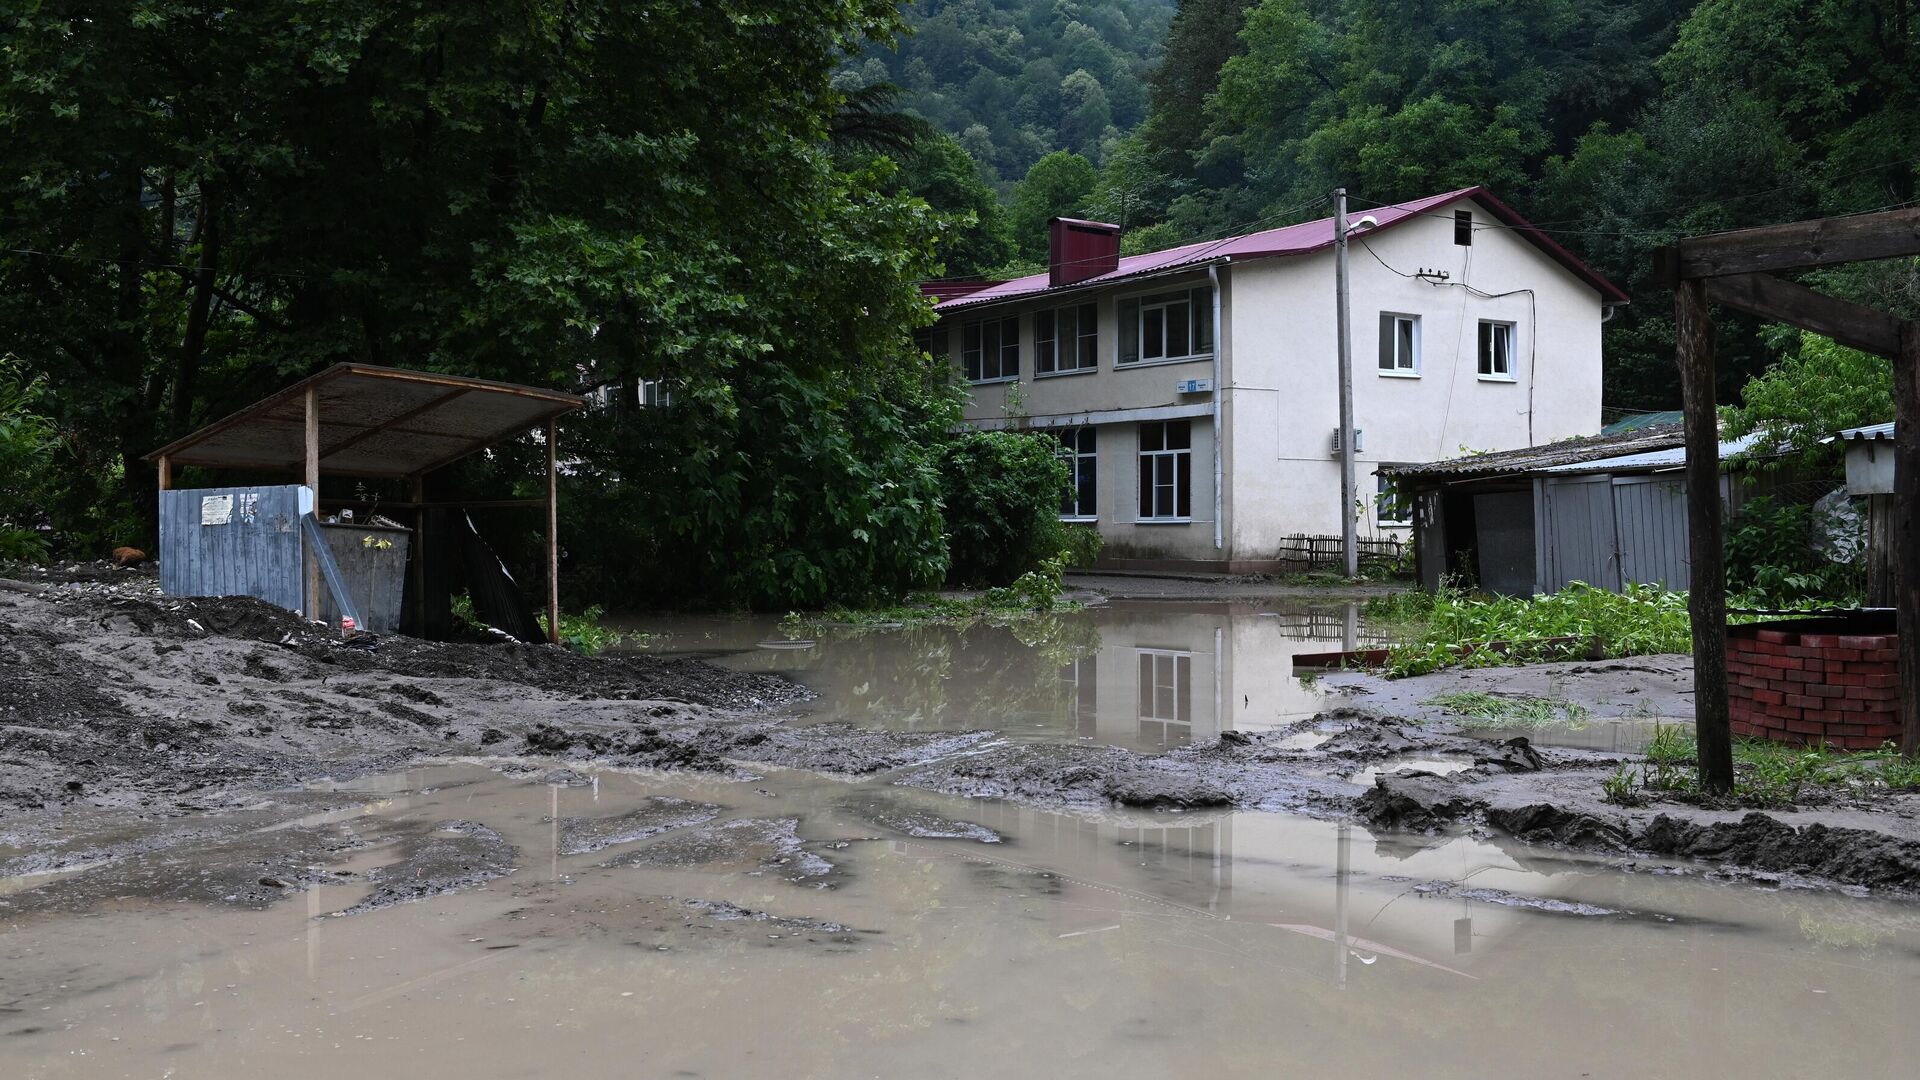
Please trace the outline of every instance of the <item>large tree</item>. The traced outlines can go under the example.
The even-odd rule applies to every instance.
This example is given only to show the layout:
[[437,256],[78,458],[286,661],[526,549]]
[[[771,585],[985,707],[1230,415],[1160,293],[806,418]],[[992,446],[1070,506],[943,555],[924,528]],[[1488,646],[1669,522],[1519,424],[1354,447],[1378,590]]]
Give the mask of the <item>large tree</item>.
[[[608,0],[520,0],[476,6],[407,0],[139,0],[118,4],[49,0],[0,15],[0,236],[0,322],[10,349],[47,381],[72,467],[61,522],[83,541],[136,530],[150,480],[138,457],[156,444],[313,369],[340,360],[404,364],[560,386],[647,376],[676,385],[673,422],[580,447],[589,465],[622,477],[635,517],[598,526],[629,530],[654,579],[758,603],[789,603],[939,579],[942,562],[933,459],[915,445],[928,373],[902,369],[909,327],[927,315],[912,281],[930,271],[939,220],[919,200],[895,195],[889,166],[839,168],[829,140],[846,98],[830,81],[837,63],[901,29],[895,5],[881,0],[671,0],[639,6]],[[783,433],[844,442],[843,467],[810,466]],[[741,565],[774,550],[787,562],[779,579],[750,578]]]

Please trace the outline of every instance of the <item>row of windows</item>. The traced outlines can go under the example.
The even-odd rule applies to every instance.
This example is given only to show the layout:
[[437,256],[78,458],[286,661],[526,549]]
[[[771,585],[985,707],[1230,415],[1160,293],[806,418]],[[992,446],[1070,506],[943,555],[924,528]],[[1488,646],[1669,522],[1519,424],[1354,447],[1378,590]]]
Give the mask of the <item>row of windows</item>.
[[[1121,339],[1116,359],[1118,365],[1206,358],[1212,354],[1211,288],[1201,288],[1119,301],[1118,312]],[[1099,334],[1096,304],[1088,303],[1037,312],[1034,316],[1036,374],[1047,375],[1094,370],[1098,365]],[[1017,315],[968,322],[961,327],[964,377],[973,382],[1017,379],[1021,373],[1020,321]],[[1421,371],[1421,316],[1383,311],[1380,315],[1378,367],[1383,374],[1416,375]],[[1483,379],[1515,379],[1516,323],[1481,319],[1478,323],[1478,373]],[[938,353],[934,336],[927,330],[916,341],[925,352]]]
[[[1185,520],[1191,518],[1191,426],[1189,420],[1144,423],[1139,426],[1139,520]],[[1060,516],[1067,519],[1096,520],[1098,515],[1097,490],[1098,467],[1096,429],[1090,426],[1059,430],[1060,451],[1069,468],[1068,484],[1061,497]],[[1411,522],[1411,507],[1382,475],[1377,475],[1375,503],[1376,521],[1383,525],[1405,525]]]
[[[1186,520],[1191,518],[1191,424],[1187,420],[1141,423],[1138,430],[1139,480],[1139,520]],[[1061,453],[1069,465],[1069,482],[1062,496],[1060,513],[1063,518],[1094,520],[1098,514],[1096,429],[1090,426],[1060,430]]]
[[[1416,375],[1420,372],[1421,337],[1421,318],[1415,315],[1384,312],[1380,314],[1379,369],[1383,374]],[[1478,373],[1484,379],[1515,379],[1515,323],[1480,319],[1478,323]]]
[[[1210,357],[1213,345],[1212,287],[1201,287],[1120,300],[1117,307],[1119,339],[1114,361],[1120,365]],[[1098,309],[1095,303],[1083,303],[1034,313],[1035,370],[1040,376],[1090,370],[1098,367],[1099,344]],[[975,382],[1015,379],[1021,375],[1020,317],[1006,316],[973,321],[961,326],[961,357],[966,379]],[[933,336],[927,332],[916,339],[922,350],[938,355]]]

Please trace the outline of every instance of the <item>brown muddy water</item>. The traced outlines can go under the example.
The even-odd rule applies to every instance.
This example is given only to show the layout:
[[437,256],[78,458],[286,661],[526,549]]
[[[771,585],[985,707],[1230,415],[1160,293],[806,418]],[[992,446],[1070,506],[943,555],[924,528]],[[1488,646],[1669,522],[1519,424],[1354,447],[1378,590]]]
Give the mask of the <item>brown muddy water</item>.
[[777,619],[677,618],[633,624],[662,634],[645,651],[706,657],[741,670],[784,673],[814,688],[819,697],[801,711],[806,718],[906,730],[993,729],[1012,739],[1094,742],[1147,752],[1215,741],[1222,729],[1259,730],[1291,725],[1325,707],[1328,695],[1293,674],[1294,654],[1353,648],[1376,642],[1363,627],[1360,603],[1309,606],[1214,602],[1116,601],[1079,611],[1010,625],[928,626],[861,632],[826,627],[815,632],[787,629]]
[[[1920,1041],[1920,906],[1833,891],[1768,889],[1683,867],[1580,856],[1468,835],[1376,835],[1356,826],[1267,813],[1066,813],[775,769],[750,780],[493,761],[460,762],[297,791],[241,813],[156,824],[81,818],[64,830],[73,851],[160,829],[203,829],[213,840],[195,854],[0,878],[0,1077],[851,1077],[1668,1077],[1911,1076]],[[806,648],[758,648],[772,628],[747,622],[699,641],[683,626],[665,648],[727,652],[730,663],[794,671],[823,694],[811,716],[904,726],[995,726],[1028,738],[1092,739],[1143,748],[1315,709],[1314,692],[1243,640],[1283,642],[1259,615],[1180,608],[1076,615],[1095,634],[1034,635],[1028,653],[969,634],[875,634]],[[1093,694],[1084,699],[1062,669],[1091,660]],[[0,835],[0,867],[26,855]]]

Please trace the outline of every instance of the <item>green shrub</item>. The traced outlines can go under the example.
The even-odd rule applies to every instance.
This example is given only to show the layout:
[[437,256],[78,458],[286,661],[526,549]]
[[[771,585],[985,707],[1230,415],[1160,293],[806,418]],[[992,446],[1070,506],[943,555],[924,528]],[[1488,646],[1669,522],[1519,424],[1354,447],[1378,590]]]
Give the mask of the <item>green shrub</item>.
[[1834,563],[1812,546],[1813,508],[1807,505],[1781,502],[1769,495],[1750,499],[1730,521],[1725,544],[1727,581],[1737,603],[1744,606],[1778,608],[1799,606],[1812,602],[1845,605],[1858,604],[1864,597],[1864,567],[1861,562]]
[[[1684,593],[1669,592],[1654,586],[1631,586],[1619,594],[1575,581],[1556,593],[1527,598],[1469,596],[1447,586],[1432,593],[1404,593],[1369,601],[1368,621],[1395,627],[1399,641],[1389,649],[1387,673],[1391,677],[1422,674],[1455,664],[1485,666],[1584,656],[1592,649],[1607,657],[1691,651],[1690,625]],[[1505,653],[1482,649],[1461,654],[1458,645],[1511,642]]]
[[1104,547],[1104,539],[1095,526],[1082,524],[1062,526],[1063,537],[1062,552],[1066,566],[1076,568],[1090,568],[1096,563]]
[[1049,436],[1025,433],[973,431],[954,436],[944,448],[941,465],[944,510],[950,557],[949,583],[962,586],[1006,586],[1062,551],[1067,541],[1057,515],[1069,473],[1058,452],[1058,443]]

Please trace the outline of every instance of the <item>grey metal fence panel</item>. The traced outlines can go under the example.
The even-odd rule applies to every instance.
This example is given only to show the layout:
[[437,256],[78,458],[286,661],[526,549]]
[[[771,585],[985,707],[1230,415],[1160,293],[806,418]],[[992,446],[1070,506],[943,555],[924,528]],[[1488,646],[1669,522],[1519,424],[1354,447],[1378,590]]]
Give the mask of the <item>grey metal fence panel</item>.
[[1610,477],[1553,478],[1544,485],[1546,504],[1543,514],[1548,535],[1546,546],[1550,561],[1544,576],[1546,589],[1558,589],[1575,580],[1608,589],[1620,589],[1619,565],[1616,556],[1616,529]]
[[161,589],[169,596],[247,595],[297,611],[303,606],[302,543],[299,526],[303,488],[296,485],[173,490],[159,493]]
[[1673,590],[1686,590],[1690,582],[1688,521],[1684,480],[1675,477],[1629,476],[1613,479],[1613,493],[1620,552],[1621,575],[1625,581],[1637,584],[1657,584]]

